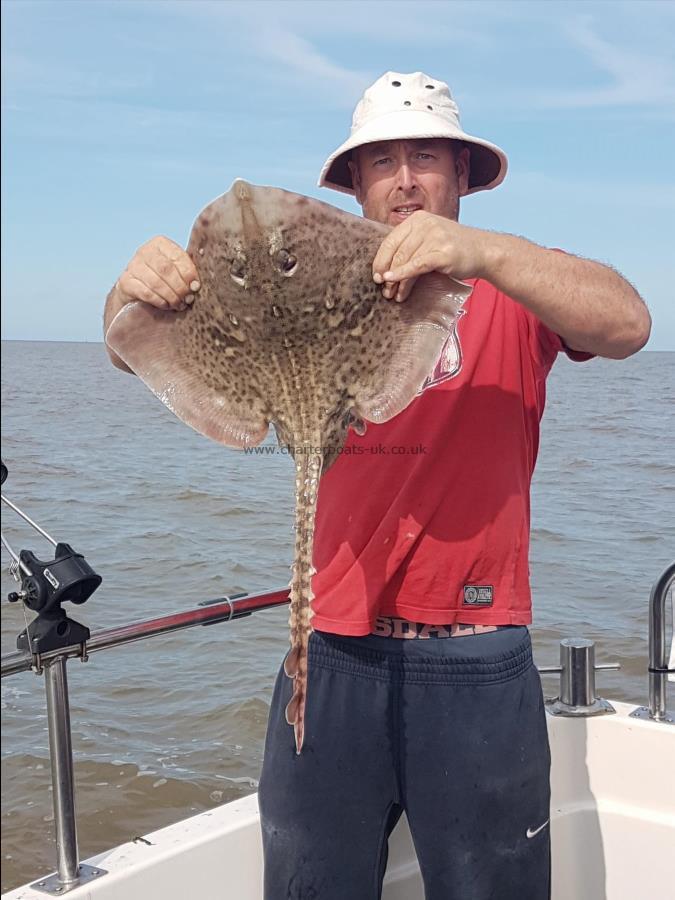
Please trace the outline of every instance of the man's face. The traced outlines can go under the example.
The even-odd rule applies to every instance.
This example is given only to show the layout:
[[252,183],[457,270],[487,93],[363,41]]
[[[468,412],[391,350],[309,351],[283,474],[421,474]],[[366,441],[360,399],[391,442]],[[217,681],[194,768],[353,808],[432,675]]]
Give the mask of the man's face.
[[416,139],[367,144],[356,149],[349,165],[357,200],[361,204],[365,218],[396,226],[417,210],[422,209],[457,221],[459,210],[459,198],[467,191],[469,155],[468,149],[457,150],[451,141],[446,139]]

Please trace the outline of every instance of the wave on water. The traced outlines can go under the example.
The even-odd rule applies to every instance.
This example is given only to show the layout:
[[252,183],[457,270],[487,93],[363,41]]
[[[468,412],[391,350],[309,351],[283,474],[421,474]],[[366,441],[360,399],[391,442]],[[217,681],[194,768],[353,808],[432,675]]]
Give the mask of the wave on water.
[[541,541],[552,543],[561,543],[566,540],[565,536],[561,533],[540,527],[536,527],[531,529],[531,538],[532,542]]
[[675,477],[675,465],[667,463],[663,463],[644,460],[636,460],[636,464],[640,466],[640,468],[648,472],[653,472],[658,474],[662,474],[666,476],[671,476]]
[[183,502],[196,502],[213,506],[213,505],[222,504],[224,508],[223,515],[251,515],[251,509],[240,505],[226,507],[226,504],[231,504],[232,500],[226,496],[220,496],[215,493],[211,493],[204,490],[191,488],[183,488],[174,495],[175,500]]

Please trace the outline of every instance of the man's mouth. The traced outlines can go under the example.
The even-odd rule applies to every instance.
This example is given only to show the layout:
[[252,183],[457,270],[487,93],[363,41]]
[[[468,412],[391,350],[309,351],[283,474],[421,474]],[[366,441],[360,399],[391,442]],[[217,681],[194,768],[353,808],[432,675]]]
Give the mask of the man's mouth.
[[418,210],[420,210],[424,207],[418,204],[412,204],[410,205],[404,205],[398,206],[393,209],[393,212],[403,215],[409,215]]

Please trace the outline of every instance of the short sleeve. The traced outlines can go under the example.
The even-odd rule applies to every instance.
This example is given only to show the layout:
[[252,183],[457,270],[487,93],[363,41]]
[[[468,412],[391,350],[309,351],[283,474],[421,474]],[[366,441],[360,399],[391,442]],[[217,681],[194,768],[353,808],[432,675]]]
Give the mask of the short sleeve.
[[568,347],[560,336],[556,335],[561,344],[561,349],[567,355],[569,359],[575,362],[584,362],[589,360],[595,358],[595,354],[586,351],[574,350]]

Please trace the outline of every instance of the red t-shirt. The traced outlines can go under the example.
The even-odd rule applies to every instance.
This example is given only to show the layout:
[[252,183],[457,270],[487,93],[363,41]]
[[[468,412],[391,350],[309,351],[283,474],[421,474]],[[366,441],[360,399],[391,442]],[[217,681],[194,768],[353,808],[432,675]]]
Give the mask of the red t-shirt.
[[565,351],[572,359],[588,359],[590,355],[566,350],[563,341],[530,312],[486,282],[479,279],[422,393],[399,415],[383,425],[368,424],[365,436],[351,432],[341,456],[321,479],[314,547],[314,629],[355,636],[370,633],[377,615],[395,616],[429,624],[467,623],[528,624],[532,621],[529,573],[530,484],[539,445],[539,425],[545,405],[545,379],[558,352]]

